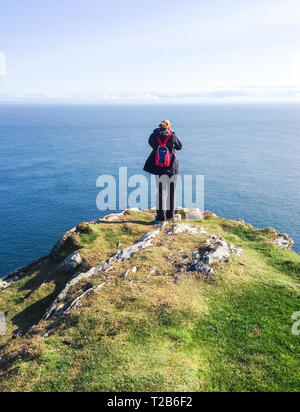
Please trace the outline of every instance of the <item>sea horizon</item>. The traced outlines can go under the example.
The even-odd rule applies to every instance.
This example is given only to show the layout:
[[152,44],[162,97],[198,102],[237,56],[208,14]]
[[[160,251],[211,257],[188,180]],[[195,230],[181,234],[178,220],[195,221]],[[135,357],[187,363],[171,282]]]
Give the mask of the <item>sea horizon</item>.
[[96,181],[100,174],[117,175],[119,167],[127,166],[130,174],[143,173],[142,168],[150,149],[147,142],[151,132],[163,118],[170,118],[173,122],[175,131],[183,141],[183,151],[178,153],[182,174],[200,174],[205,176],[205,208],[225,218],[241,218],[259,228],[270,226],[287,233],[295,240],[294,251],[300,252],[300,244],[298,216],[300,167],[299,154],[295,148],[300,135],[299,102],[245,103],[232,102],[220,103],[131,103],[89,104],[50,104],[0,103],[0,161],[1,182],[0,187],[1,247],[4,258],[0,264],[0,277],[48,253],[56,240],[67,230],[85,220],[93,220],[107,214],[96,209],[97,192]]

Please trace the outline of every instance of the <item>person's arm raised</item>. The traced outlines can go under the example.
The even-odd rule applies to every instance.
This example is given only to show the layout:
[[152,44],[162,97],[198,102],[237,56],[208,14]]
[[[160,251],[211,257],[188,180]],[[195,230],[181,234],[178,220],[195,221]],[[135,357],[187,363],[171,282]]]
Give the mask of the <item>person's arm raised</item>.
[[156,140],[153,132],[149,139],[149,144],[154,150],[156,145]]
[[182,148],[182,144],[174,132],[173,138],[174,140],[174,146],[175,150],[176,150],[180,151]]

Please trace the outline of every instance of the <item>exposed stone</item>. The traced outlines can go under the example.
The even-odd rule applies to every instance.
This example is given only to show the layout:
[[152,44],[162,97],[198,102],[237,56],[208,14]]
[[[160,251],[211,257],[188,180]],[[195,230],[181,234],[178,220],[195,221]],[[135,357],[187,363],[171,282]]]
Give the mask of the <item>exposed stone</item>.
[[[52,325],[48,330],[43,336],[43,339],[45,339],[49,337],[54,334],[58,326],[56,325]],[[31,328],[31,331],[33,331],[32,329],[34,328]]]
[[131,209],[127,209],[124,211],[124,215],[129,215],[131,213],[139,213],[142,211],[138,208],[129,208]]
[[241,248],[239,248],[232,244],[230,244],[229,247],[230,254],[231,253],[239,257],[240,257],[243,251]]
[[112,221],[119,220],[119,218],[123,216],[123,212],[122,214],[112,214],[107,216],[103,218],[104,221],[108,221],[108,222]]
[[157,229],[146,234],[139,240],[134,244],[126,248],[119,251],[115,254],[112,257],[112,258],[105,262],[101,262],[98,266],[98,272],[100,272],[105,269],[106,269],[107,266],[111,266],[114,262],[123,262],[129,259],[137,252],[141,250],[150,246],[152,246],[153,240],[153,239],[161,232]]
[[106,282],[104,282],[95,287],[94,292],[97,293],[99,291],[105,286]]
[[10,282],[5,281],[1,279],[0,280],[0,290],[4,290],[8,288],[10,286]]
[[93,268],[89,270],[89,271],[75,276],[68,282],[63,290],[54,301],[50,307],[47,311],[44,317],[45,320],[47,320],[59,313],[63,309],[65,305],[63,302],[65,301],[68,294],[69,290],[78,284],[81,280],[89,278],[95,275],[96,273],[96,268]]
[[23,331],[21,329],[17,329],[19,330],[14,331],[12,335],[12,339],[18,339],[18,338],[23,336]]
[[289,235],[285,234],[279,234],[279,235],[276,240],[275,238],[274,244],[277,246],[287,249],[291,249],[294,244],[294,241]]
[[174,223],[178,223],[181,222],[182,218],[181,214],[175,214],[173,218],[170,220]]
[[128,270],[121,276],[121,277],[124,281],[127,277],[130,271]]
[[188,233],[193,235],[199,233],[197,228],[196,226],[192,226],[188,224],[184,223],[179,223],[172,228],[170,229],[166,229],[165,232],[168,235],[177,235],[183,233]]
[[207,246],[193,253],[193,257],[194,261],[188,266],[188,271],[196,271],[211,278],[214,276],[214,270],[211,266],[214,264],[224,262],[228,262],[230,258],[230,251],[229,247],[227,243],[222,236],[212,235],[208,238],[206,242]]
[[113,221],[118,220],[122,217],[124,217],[124,215],[129,215],[132,211],[132,213],[136,213],[141,212],[141,210],[137,208],[130,208],[132,209],[127,209],[120,213],[118,213],[110,214],[106,216],[102,219],[98,220],[101,222],[101,220],[108,221]]
[[193,256],[192,254],[194,260],[197,260],[201,258],[201,255],[199,251],[197,251],[193,252]]
[[58,260],[59,256],[60,253],[66,241],[70,236],[76,232],[76,227],[68,231],[63,235],[61,237],[56,243],[50,253],[49,258],[53,260]]
[[82,259],[79,253],[80,252],[75,252],[70,255],[57,267],[56,272],[63,272],[65,273],[70,272],[74,272],[77,267],[82,263]]
[[156,221],[156,229],[160,229],[164,228],[167,224],[167,222],[165,221]]
[[136,273],[137,272],[137,268],[135,265],[132,269],[132,273]]
[[244,219],[243,218],[239,218],[235,220],[238,222],[244,224],[246,223]]
[[138,241],[133,245],[125,249],[121,250],[114,255],[108,260],[99,264],[97,268],[96,267],[92,268],[87,272],[76,275],[68,282],[63,290],[55,300],[47,311],[44,317],[45,320],[48,320],[54,316],[58,316],[66,310],[69,306],[66,302],[69,291],[77,285],[81,280],[86,279],[97,276],[100,272],[106,271],[115,263],[124,261],[131,258],[133,254],[143,249],[152,245],[153,239],[161,232],[158,230],[154,230],[147,233]]
[[209,265],[202,262],[197,262],[197,264],[195,266],[195,270],[199,273],[203,274],[207,276],[212,277],[214,276],[214,270]]
[[227,261],[230,259],[230,255],[229,248],[227,243],[224,239],[220,238],[216,239],[214,239],[208,248],[203,257],[203,261],[207,264],[210,265],[216,263],[220,263],[223,261]]

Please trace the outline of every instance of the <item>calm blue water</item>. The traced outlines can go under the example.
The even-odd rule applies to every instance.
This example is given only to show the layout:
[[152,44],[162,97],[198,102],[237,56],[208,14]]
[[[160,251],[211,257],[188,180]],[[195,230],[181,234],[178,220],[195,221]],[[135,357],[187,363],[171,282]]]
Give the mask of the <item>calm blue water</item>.
[[300,251],[299,199],[300,161],[299,147],[300,129],[300,104],[273,105],[145,106],[99,106],[95,107],[63,106],[0,106],[0,275],[5,273],[48,253],[54,243],[63,232],[81,222],[104,216],[97,210],[95,201],[98,193],[95,183],[98,176],[105,173],[117,175],[119,166],[128,166],[130,174],[140,172],[149,151],[147,141],[150,133],[161,119],[170,118],[174,124],[174,129],[183,142],[184,150],[179,155],[181,163],[181,173],[194,174],[204,174],[206,179],[205,206],[219,215],[230,218],[243,218],[257,227],[272,226],[291,235],[296,241],[295,251]]

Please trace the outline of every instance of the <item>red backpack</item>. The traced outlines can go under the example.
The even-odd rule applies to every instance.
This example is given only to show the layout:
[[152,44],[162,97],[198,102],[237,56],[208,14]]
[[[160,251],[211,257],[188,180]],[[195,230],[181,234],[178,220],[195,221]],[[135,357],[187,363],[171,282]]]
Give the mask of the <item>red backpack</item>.
[[169,167],[171,162],[171,155],[169,149],[167,148],[167,144],[172,135],[172,130],[171,132],[163,143],[160,138],[157,138],[159,145],[157,149],[156,155],[155,158],[155,166],[162,167]]

